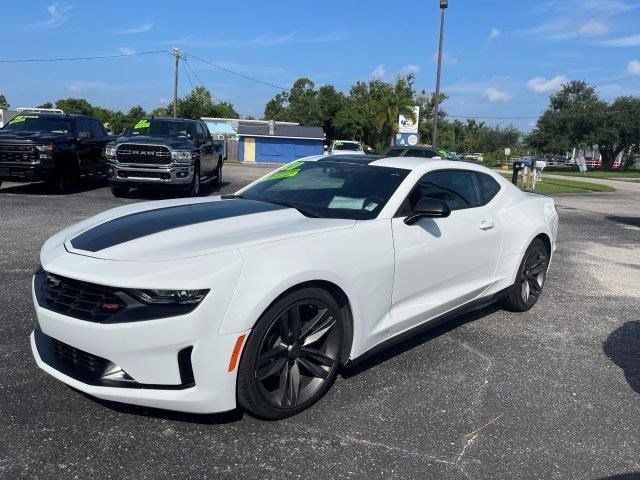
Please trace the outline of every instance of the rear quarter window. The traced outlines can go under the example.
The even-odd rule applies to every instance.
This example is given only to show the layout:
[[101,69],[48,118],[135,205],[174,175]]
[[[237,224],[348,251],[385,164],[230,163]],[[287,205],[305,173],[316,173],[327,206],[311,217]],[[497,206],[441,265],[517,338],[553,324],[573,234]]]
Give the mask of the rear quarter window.
[[476,172],[477,179],[481,197],[483,204],[484,205],[488,204],[499,192],[501,188],[500,184],[493,178],[489,175],[480,172]]

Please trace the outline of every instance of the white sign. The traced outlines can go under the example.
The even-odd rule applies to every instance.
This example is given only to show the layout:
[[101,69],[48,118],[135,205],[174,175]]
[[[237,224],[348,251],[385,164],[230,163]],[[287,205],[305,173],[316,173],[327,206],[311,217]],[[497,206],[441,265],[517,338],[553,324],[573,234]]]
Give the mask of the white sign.
[[410,118],[403,115],[399,115],[399,128],[398,132],[401,133],[417,134],[418,132],[419,119],[420,107],[418,106],[413,107],[415,118],[415,122]]
[[414,146],[418,144],[418,139],[417,135],[413,134],[412,134],[408,137],[407,141],[410,146]]
[[511,149],[509,148],[505,148],[505,156],[510,156],[511,154]]

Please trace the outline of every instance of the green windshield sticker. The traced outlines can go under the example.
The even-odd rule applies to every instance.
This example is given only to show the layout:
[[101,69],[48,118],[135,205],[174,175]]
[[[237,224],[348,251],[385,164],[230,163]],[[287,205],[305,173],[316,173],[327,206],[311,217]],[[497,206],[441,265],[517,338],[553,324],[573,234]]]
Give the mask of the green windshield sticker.
[[25,122],[27,118],[28,119],[36,119],[40,117],[33,115],[18,115],[12,119],[9,123],[12,124]]
[[149,128],[150,126],[150,121],[145,119],[139,121],[135,124],[134,129],[138,129]]
[[445,158],[449,156],[449,153],[445,150],[441,150],[438,152],[440,157]]
[[304,162],[300,161],[295,161],[291,163],[271,174],[264,178],[264,180],[272,180],[288,178],[296,176],[300,172],[300,168]]

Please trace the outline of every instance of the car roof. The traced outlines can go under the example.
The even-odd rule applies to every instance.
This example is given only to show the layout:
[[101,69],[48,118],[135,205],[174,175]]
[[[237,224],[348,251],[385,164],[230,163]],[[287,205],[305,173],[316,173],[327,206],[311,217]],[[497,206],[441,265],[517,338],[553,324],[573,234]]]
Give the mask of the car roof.
[[184,122],[199,123],[203,121],[201,120],[189,119],[183,118],[163,117],[146,117],[150,120],[158,120],[176,122]]

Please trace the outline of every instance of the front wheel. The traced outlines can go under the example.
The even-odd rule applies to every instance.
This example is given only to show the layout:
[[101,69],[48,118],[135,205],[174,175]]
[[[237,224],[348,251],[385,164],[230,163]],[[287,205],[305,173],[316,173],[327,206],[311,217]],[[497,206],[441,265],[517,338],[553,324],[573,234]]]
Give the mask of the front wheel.
[[509,310],[519,312],[527,311],[535,305],[540,297],[546,278],[547,270],[549,266],[549,253],[545,244],[541,239],[535,238],[526,251],[517,274],[515,282],[509,295],[503,301],[503,306]]
[[254,328],[247,342],[238,371],[237,389],[239,403],[256,417],[272,420],[285,418],[301,412],[322,398],[332,385],[337,375],[344,342],[344,319],[336,300],[325,290],[314,288],[305,288],[289,294],[272,305],[262,316]]
[[199,167],[195,166],[193,176],[192,182],[187,193],[189,197],[198,197],[200,193],[200,174]]

